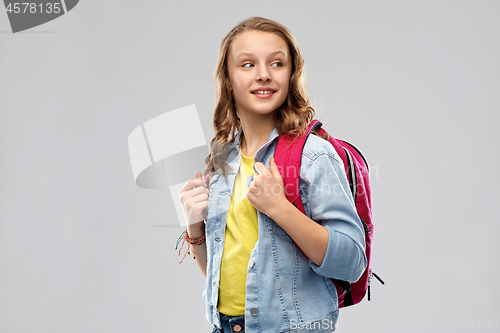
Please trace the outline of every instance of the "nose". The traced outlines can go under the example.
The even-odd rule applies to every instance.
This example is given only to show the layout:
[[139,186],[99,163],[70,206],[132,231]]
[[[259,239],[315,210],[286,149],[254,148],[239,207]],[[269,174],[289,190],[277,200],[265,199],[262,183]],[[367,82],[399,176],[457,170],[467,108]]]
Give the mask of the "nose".
[[257,74],[256,79],[258,82],[262,82],[264,81],[266,82],[271,81],[271,76],[269,71],[267,67],[265,66],[260,66],[260,69]]

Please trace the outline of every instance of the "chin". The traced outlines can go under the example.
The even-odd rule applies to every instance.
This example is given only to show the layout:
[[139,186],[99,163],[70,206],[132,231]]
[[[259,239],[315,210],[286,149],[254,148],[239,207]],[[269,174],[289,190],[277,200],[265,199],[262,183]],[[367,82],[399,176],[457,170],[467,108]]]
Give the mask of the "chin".
[[267,114],[272,113],[278,109],[282,104],[277,105],[276,103],[276,105],[262,106],[258,106],[254,108],[255,112],[261,114]]

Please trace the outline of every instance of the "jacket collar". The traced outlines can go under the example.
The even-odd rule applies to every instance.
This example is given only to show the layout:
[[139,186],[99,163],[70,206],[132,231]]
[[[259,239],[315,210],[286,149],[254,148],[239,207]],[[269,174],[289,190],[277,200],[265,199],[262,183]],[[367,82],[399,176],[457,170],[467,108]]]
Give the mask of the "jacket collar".
[[[279,135],[278,130],[274,127],[268,138],[268,142],[258,149],[254,156],[254,158],[255,162],[256,162],[260,161],[265,154],[268,148]],[[232,148],[237,148],[238,152],[240,151],[240,139],[243,131],[241,125],[240,128],[233,142]]]

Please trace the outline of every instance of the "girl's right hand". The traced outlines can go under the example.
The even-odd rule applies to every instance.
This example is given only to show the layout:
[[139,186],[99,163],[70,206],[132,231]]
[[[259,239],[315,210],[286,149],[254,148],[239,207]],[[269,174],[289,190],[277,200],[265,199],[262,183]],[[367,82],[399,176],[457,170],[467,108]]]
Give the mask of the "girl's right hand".
[[179,191],[179,197],[188,228],[189,226],[193,227],[194,224],[200,223],[199,228],[203,226],[201,223],[207,218],[208,206],[209,190],[202,179],[202,175],[200,171],[195,174],[195,178],[188,180]]

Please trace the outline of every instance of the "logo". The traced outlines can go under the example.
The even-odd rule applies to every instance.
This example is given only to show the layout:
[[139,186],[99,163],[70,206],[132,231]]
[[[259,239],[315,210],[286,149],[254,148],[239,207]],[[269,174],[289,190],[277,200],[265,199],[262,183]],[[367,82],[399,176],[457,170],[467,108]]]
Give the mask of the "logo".
[[138,186],[148,189],[169,189],[173,199],[180,225],[185,227],[187,223],[184,216],[178,193],[187,180],[194,177],[195,173],[204,169],[204,159],[209,151],[199,116],[195,105],[193,104],[160,115],[147,121],[133,130],[128,137],[129,156],[135,181]]
[[38,26],[55,19],[65,14],[75,7],[80,0],[63,0],[43,1],[37,0],[22,2],[4,0],[5,6],[13,33],[29,29]]

